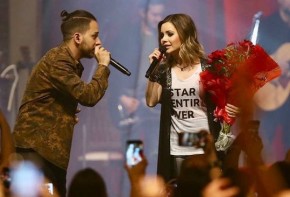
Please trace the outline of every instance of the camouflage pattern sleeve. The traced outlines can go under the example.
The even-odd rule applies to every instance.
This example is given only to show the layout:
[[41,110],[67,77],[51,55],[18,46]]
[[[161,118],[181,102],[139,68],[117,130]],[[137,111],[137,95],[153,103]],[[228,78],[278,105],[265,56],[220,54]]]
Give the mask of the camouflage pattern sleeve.
[[91,81],[87,83],[82,80],[80,76],[75,69],[76,67],[70,62],[62,61],[58,61],[52,68],[50,72],[50,78],[51,82],[55,87],[57,89],[65,94],[67,94],[71,97],[75,99],[79,104],[86,106],[93,106],[103,97],[108,86],[108,78],[110,73],[109,69],[105,66],[99,65]]

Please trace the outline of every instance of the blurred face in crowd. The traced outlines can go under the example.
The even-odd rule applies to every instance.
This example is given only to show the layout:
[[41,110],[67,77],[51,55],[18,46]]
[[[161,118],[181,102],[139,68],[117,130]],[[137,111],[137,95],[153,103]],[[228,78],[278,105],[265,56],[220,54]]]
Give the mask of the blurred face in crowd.
[[164,5],[160,4],[153,4],[149,5],[147,13],[145,13],[146,15],[146,22],[149,28],[155,30],[159,22],[162,20],[163,16],[164,9]]
[[278,0],[279,5],[283,12],[285,12],[289,17],[290,15],[290,0]]

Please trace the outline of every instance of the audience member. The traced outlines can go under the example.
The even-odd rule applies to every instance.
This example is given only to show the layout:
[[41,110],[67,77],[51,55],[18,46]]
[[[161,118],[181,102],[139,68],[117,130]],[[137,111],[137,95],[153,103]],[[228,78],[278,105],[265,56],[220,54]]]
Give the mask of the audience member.
[[4,168],[9,168],[10,164],[10,158],[11,154],[15,152],[14,141],[13,143],[10,127],[4,115],[0,108],[0,122],[1,140],[1,144],[0,163],[0,172],[2,173]]
[[74,175],[68,189],[68,197],[106,197],[108,196],[107,191],[106,185],[101,175],[96,171],[91,168],[87,168],[79,171]]
[[148,164],[147,160],[145,156],[144,155],[142,160],[137,164],[133,166],[124,165],[127,172],[129,178],[131,189],[131,197],[137,197],[140,191],[140,184],[139,184],[142,178],[143,179],[145,176],[146,172],[146,168]]
[[[284,161],[276,161],[278,162],[274,162],[269,168],[268,171],[269,175],[268,175],[272,180],[276,182],[276,187],[273,188],[274,192],[273,190],[274,193],[278,193],[286,189],[290,189],[290,163],[288,163]],[[276,176],[276,179],[272,179],[275,178]]]
[[235,168],[235,169],[239,168],[239,161],[242,151],[244,152],[246,156],[245,159],[247,164],[251,166],[256,166],[256,167],[265,165],[262,157],[263,143],[261,138],[259,134],[259,130],[255,130],[249,129],[249,123],[245,124],[247,125],[243,125],[242,124],[240,133],[238,134],[231,147],[228,151],[227,153],[227,157],[225,159],[225,168]]
[[177,186],[174,192],[174,196],[177,197],[201,196],[201,192],[206,185],[211,181],[210,175],[210,171],[208,167],[207,157],[203,154],[199,154],[201,155],[196,155],[192,156],[189,158],[184,160],[182,165],[180,174],[177,178]]
[[57,191],[53,186],[50,180],[46,178],[41,168],[30,161],[24,161],[19,157],[20,160],[15,160],[12,166],[11,167],[10,175],[11,179],[11,183],[9,189],[9,193],[10,193],[12,197],[59,197],[59,195]]
[[245,168],[230,168],[232,169],[227,169],[223,171],[223,177],[226,178],[230,180],[230,186],[235,187],[239,189],[239,193],[235,196],[238,197],[255,196],[254,178],[249,170]]
[[131,189],[130,193],[130,197],[165,197],[167,196],[165,184],[164,180],[161,177],[153,175],[146,175],[146,169],[148,165],[148,164],[147,160],[145,156],[143,156],[143,160],[136,164],[137,165],[131,166],[125,165],[125,168],[130,181],[130,185]]
[[290,197],[290,190],[285,190],[281,192],[274,196],[275,197]]
[[21,58],[17,63],[17,68],[20,69],[27,69],[29,72],[30,73],[34,64],[35,64],[32,60],[30,49],[28,46],[21,46],[20,48]]
[[191,156],[187,158],[182,162],[180,175],[177,178],[176,182],[177,186],[174,192],[174,197],[195,196],[202,196],[202,192],[205,187],[214,179],[218,178],[222,175],[221,172],[221,163],[218,159],[216,152],[213,136],[205,130],[201,131],[202,136],[202,140],[200,143],[205,144],[202,147],[204,151],[204,154],[199,154]]
[[[125,166],[130,182],[131,189],[130,196],[133,197],[180,197],[178,196],[187,197],[197,196],[204,197],[229,197],[233,196],[242,197],[256,196],[271,197],[283,197],[288,195],[287,190],[290,186],[283,183],[289,184],[289,163],[284,161],[275,163],[268,170],[263,162],[261,155],[263,144],[258,132],[253,132],[246,126],[244,131],[240,132],[233,144],[232,148],[229,150],[228,157],[224,162],[229,162],[228,160],[234,159],[222,169],[216,153],[213,136],[205,130],[201,131],[203,137],[200,142],[203,146],[204,154],[190,156],[183,161],[180,174],[176,180],[172,180],[165,185],[163,178],[156,176],[146,176],[147,158],[144,156],[142,161],[133,166]],[[70,185],[68,197],[81,196],[85,195],[89,197],[91,193],[85,193],[81,190],[88,192],[98,188],[106,192],[105,183],[100,175],[94,173],[90,168],[79,172],[74,177]],[[240,168],[238,163],[240,151],[244,151],[248,158],[247,166]],[[276,170],[284,170],[279,174]],[[99,191],[96,193],[100,194],[104,192]]]
[[6,64],[4,56],[4,52],[0,50],[0,73],[5,69],[7,65]]
[[231,187],[230,185],[231,183],[229,179],[225,178],[217,178],[219,179],[215,179],[208,184],[204,189],[202,192],[202,197],[231,197],[236,196],[239,192],[239,188],[237,187]]

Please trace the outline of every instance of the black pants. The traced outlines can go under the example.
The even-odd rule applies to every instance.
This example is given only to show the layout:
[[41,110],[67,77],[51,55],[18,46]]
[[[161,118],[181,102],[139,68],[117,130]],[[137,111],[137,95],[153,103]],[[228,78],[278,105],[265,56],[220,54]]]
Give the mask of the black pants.
[[38,166],[39,166],[42,171],[44,175],[49,181],[53,183],[54,190],[58,190],[56,191],[58,192],[60,197],[65,197],[66,195],[66,170],[63,169],[56,166],[50,162],[45,159],[32,149],[30,149],[16,148],[16,152],[22,156],[24,160],[27,160],[32,162]]

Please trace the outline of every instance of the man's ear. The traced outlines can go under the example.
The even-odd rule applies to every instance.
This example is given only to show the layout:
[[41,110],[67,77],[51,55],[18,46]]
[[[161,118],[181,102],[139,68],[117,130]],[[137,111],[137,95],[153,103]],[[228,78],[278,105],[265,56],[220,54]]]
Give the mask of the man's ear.
[[74,33],[73,38],[76,43],[79,44],[81,43],[83,38],[81,33]]

